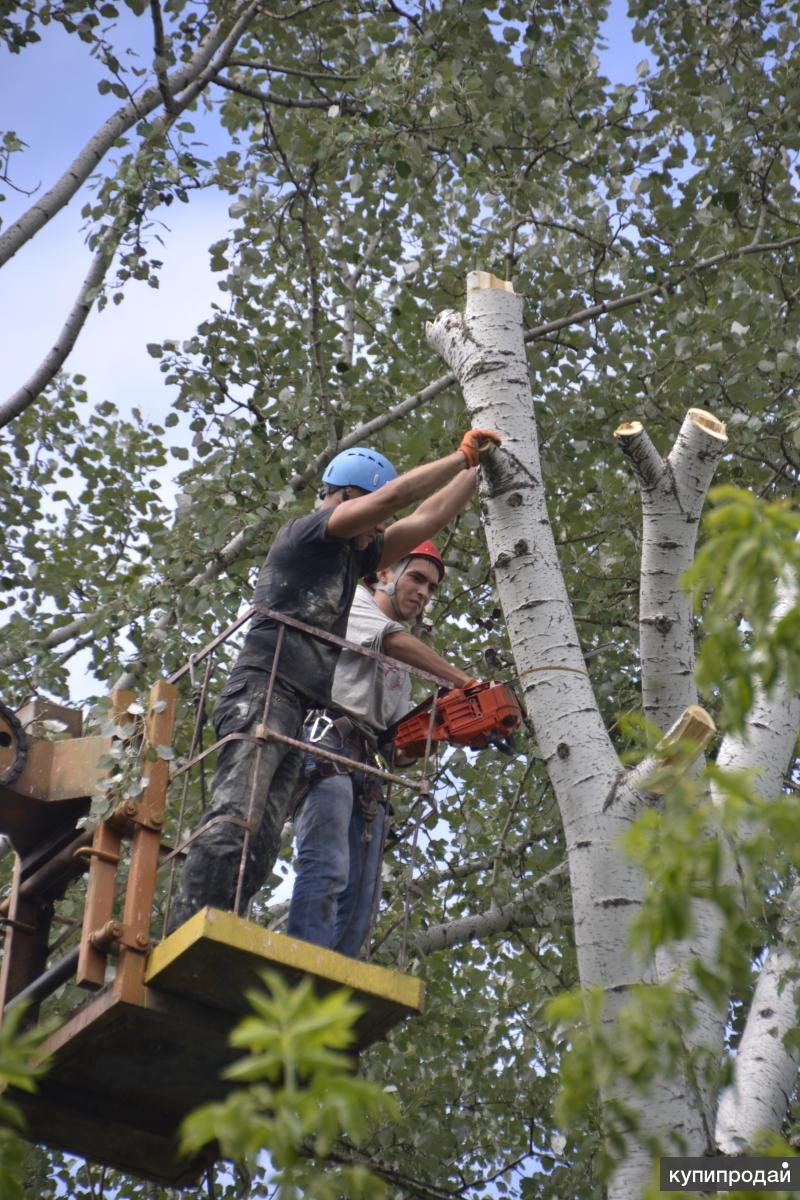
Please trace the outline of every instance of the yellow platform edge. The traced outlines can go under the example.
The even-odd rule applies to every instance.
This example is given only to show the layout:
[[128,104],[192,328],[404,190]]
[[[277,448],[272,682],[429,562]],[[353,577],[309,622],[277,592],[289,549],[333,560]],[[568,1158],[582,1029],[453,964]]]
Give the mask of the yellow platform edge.
[[146,985],[159,987],[159,980],[184,953],[202,939],[208,940],[232,947],[260,960],[265,968],[271,964],[305,973],[364,994],[389,1001],[418,1013],[423,1012],[425,989],[422,979],[401,972],[351,958],[321,947],[265,929],[261,926],[231,913],[205,907],[163,940],[149,955],[145,978]]

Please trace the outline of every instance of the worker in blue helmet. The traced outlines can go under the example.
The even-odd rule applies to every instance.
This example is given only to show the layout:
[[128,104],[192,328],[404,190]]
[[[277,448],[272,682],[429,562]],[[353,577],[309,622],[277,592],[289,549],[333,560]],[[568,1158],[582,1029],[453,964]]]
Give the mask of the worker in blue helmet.
[[[248,738],[263,721],[270,682],[268,727],[285,738],[299,739],[307,710],[327,704],[340,647],[303,633],[270,617],[256,614],[212,716],[217,739],[244,734],[224,743],[218,754],[211,802],[187,851],[179,889],[166,923],[169,932],[204,906],[243,911],[272,870],[279,851],[281,833],[300,766],[301,752],[289,743],[271,738],[261,745]],[[467,504],[475,489],[477,466],[482,455],[501,440],[495,432],[477,429],[466,432],[456,452],[398,475],[387,458],[367,447],[351,447],[334,456],[323,474],[319,505],[313,513],[289,520],[278,532],[259,574],[252,603],[343,638],[358,580],[404,558],[413,547],[436,534]],[[415,502],[417,509],[387,527],[386,521]],[[249,817],[248,853],[240,876],[240,862]]]

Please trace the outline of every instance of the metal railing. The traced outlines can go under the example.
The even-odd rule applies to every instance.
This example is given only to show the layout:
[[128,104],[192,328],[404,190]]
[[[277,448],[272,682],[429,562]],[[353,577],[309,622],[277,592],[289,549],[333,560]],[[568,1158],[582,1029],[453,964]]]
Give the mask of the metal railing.
[[[390,811],[392,786],[413,792],[415,817],[409,836],[411,842],[403,903],[402,939],[398,962],[400,969],[406,966],[412,888],[420,825],[431,796],[429,770],[432,732],[436,714],[436,692],[432,699],[427,742],[421,762],[421,773],[413,778],[359,759],[354,759],[316,744],[288,736],[270,727],[269,720],[275,683],[280,675],[280,660],[285,630],[291,628],[308,637],[334,645],[396,669],[398,660],[265,607],[253,605],[203,648],[192,654],[185,665],[168,678],[168,683],[175,684],[189,675],[196,700],[196,709],[188,755],[172,773],[172,780],[184,776],[176,830],[176,845],[162,860],[162,867],[171,864],[165,904],[165,925],[168,921],[173,896],[177,861],[189,846],[215,825],[226,822],[244,827],[244,835],[237,876],[234,911],[241,911],[246,865],[254,830],[253,819],[256,804],[260,761],[265,747],[271,739],[330,763],[338,770],[363,772],[387,785],[386,806]],[[278,629],[275,649],[267,679],[264,705],[255,733],[231,733],[207,747],[202,746],[205,710],[216,653],[253,616],[265,617],[275,622]],[[257,745],[246,819],[229,815],[216,816],[187,836],[183,836],[189,785],[190,772],[226,744],[238,740],[249,741]],[[410,674],[433,683],[437,688],[451,686],[447,681],[421,669],[406,667]],[[369,947],[379,900],[376,894],[371,905],[372,914],[366,941]],[[198,686],[196,671],[205,662],[202,683]],[[348,716],[331,701],[325,707]],[[383,838],[385,843],[387,825],[384,821]]]
[[[252,606],[152,691],[143,746],[145,789],[137,801],[124,800],[94,826],[74,830],[51,850],[37,851],[35,869],[17,861],[10,895],[2,905],[1,919],[6,931],[5,954],[0,985],[0,1009],[27,999],[35,1008],[67,980],[96,991],[105,985],[109,959],[116,959],[113,988],[134,1000],[143,993],[146,954],[150,946],[157,872],[170,870],[163,908],[166,921],[173,898],[176,868],[186,849],[214,824],[227,821],[244,829],[236,886],[235,912],[242,909],[245,869],[253,836],[259,761],[270,740],[312,755],[344,772],[363,772],[384,785],[387,813],[391,811],[392,788],[412,794],[403,822],[404,833],[393,840],[408,842],[408,859],[402,903],[402,933],[397,965],[403,970],[407,962],[412,889],[421,827],[427,805],[432,804],[430,764],[432,734],[436,713],[436,690],[432,698],[426,748],[413,775],[400,774],[389,761],[380,766],[286,735],[270,727],[271,708],[287,628],[396,668],[397,660],[261,606]],[[204,717],[219,650],[255,615],[273,620],[278,630],[261,716],[252,731],[229,734],[204,747]],[[255,765],[246,816],[217,816],[184,837],[190,783],[193,771],[200,769],[200,804],[206,808],[204,765],[224,744],[241,739],[255,744]],[[49,944],[54,902],[62,890],[60,880],[73,881],[88,872],[79,944],[51,962],[64,938]],[[187,753],[170,764],[153,754],[156,747],[171,743],[178,697],[176,685],[188,675],[195,709]],[[181,791],[173,843],[165,852],[161,833],[168,815],[167,788],[180,781]],[[380,899],[380,869],[376,878],[366,945],[370,944]],[[113,693],[113,710],[123,714],[134,698],[132,693]],[[446,680],[408,666],[409,673],[438,687],[448,687]],[[119,885],[124,841],[131,843],[124,886]],[[383,822],[382,836],[385,844],[388,820]]]

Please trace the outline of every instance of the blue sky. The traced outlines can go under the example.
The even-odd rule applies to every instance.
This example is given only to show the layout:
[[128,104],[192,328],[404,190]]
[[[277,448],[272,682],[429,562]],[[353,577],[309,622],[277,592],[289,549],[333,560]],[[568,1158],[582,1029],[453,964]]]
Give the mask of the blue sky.
[[[230,198],[211,191],[197,194],[175,214],[174,228],[163,227],[165,267],[158,290],[141,283],[129,286],[122,304],[91,315],[66,368],[86,375],[92,400],[112,400],[124,409],[156,400],[163,412],[163,383],[155,361],[146,353],[145,343],[189,336],[207,313],[210,302],[219,292],[207,266],[207,246],[226,226]],[[45,189],[59,177],[92,134],[121,102],[117,98],[96,92],[100,70],[87,55],[85,45],[53,23],[41,43],[14,57],[0,50],[0,128],[13,129],[31,148],[13,160],[13,178],[21,187]],[[7,393],[23,383],[53,343],[89,266],[91,256],[84,244],[80,210],[88,195],[86,188],[4,267],[0,303],[0,375]],[[1,207],[4,225],[26,209],[32,200],[5,187],[6,203]],[[144,30],[146,22],[129,20],[125,23]],[[208,133],[220,136],[213,124]],[[151,51],[142,47],[146,62]]]
[[[177,205],[165,215],[162,281],[157,291],[142,283],[128,285],[124,302],[91,315],[66,368],[85,375],[92,401],[112,400],[125,411],[135,404],[163,417],[168,405],[157,363],[146,353],[146,343],[188,337],[219,295],[215,278],[208,270],[207,246],[225,233],[230,198],[209,191],[192,195],[189,206]],[[120,101],[110,95],[100,96],[96,86],[100,73],[81,42],[52,23],[41,43],[16,56],[0,51],[0,130],[14,129],[30,148],[14,159],[13,178],[24,188],[49,187]],[[0,372],[5,396],[25,382],[53,343],[89,266],[90,256],[82,240],[80,212],[85,196],[80,194],[4,268],[0,300]],[[614,82],[632,82],[644,50],[633,45],[624,0],[613,0],[605,28],[609,49],[600,55],[602,71]],[[3,186],[7,199],[0,209],[4,225],[26,209],[31,200]],[[202,133],[222,149],[225,137],[210,117]],[[125,23],[141,35],[149,26],[128,16]],[[151,52],[146,40],[135,49],[147,63]]]

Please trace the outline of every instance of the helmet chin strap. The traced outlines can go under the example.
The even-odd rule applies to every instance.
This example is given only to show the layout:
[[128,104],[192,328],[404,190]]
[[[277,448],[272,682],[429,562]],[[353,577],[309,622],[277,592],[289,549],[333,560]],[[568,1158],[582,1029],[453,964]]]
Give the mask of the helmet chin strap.
[[393,580],[387,584],[379,583],[375,586],[375,590],[384,593],[390,599],[391,606],[399,622],[404,620],[398,606],[396,598],[396,582]]
[[396,588],[397,582],[407,568],[410,560],[407,560],[395,578],[385,584],[380,582],[376,585],[375,590],[380,591],[388,596],[390,600],[392,608],[398,620],[402,622],[405,620],[400,611],[396,598]]

